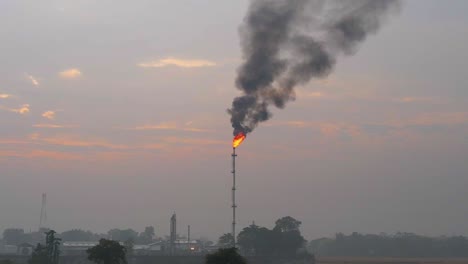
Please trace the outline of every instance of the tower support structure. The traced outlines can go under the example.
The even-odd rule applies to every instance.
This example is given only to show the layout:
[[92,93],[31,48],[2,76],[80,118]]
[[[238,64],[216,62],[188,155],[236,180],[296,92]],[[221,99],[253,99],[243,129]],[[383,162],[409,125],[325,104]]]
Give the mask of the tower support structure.
[[235,151],[237,149],[233,148],[232,157],[232,177],[233,181],[232,190],[232,229],[233,245],[231,246],[235,247],[236,245],[236,208],[237,208],[235,196],[236,188],[236,175],[235,162],[237,155]]
[[46,228],[47,217],[46,206],[47,199],[46,197],[46,193],[43,193],[42,196],[41,213],[40,217],[39,230]]

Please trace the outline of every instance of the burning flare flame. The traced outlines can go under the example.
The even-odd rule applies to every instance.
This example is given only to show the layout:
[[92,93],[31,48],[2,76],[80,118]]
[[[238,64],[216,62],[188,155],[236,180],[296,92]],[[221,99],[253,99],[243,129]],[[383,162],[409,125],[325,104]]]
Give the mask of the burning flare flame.
[[243,132],[239,132],[233,139],[232,145],[234,149],[235,148],[238,147],[244,140],[246,137],[246,136]]

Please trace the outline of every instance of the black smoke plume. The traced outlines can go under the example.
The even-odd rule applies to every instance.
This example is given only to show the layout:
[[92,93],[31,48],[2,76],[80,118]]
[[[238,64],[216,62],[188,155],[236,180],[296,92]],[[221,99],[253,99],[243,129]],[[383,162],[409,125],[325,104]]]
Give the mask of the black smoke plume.
[[228,109],[235,135],[240,132],[249,133],[261,122],[268,120],[272,115],[268,108],[272,104],[278,108],[284,108],[287,102],[295,99],[294,86],[306,84],[312,78],[326,77],[332,71],[338,55],[353,55],[357,50],[358,44],[364,41],[369,34],[375,34],[389,13],[399,10],[400,2],[396,0],[282,0],[252,0],[243,24],[240,29],[241,43],[244,62],[238,70],[236,85],[244,94],[233,99],[232,108]]

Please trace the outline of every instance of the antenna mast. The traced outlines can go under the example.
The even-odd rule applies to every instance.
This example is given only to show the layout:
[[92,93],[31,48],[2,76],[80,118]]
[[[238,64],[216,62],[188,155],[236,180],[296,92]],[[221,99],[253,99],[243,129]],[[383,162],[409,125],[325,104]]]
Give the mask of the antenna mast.
[[236,157],[235,148],[233,148],[232,157],[232,174],[233,178],[232,195],[232,205],[233,213],[232,218],[233,216],[232,225],[232,229],[233,245],[231,246],[235,247],[236,245],[236,233],[235,229],[236,223],[236,210],[237,206],[235,201],[236,181],[235,161]]
[[43,193],[42,195],[42,199],[41,212],[40,219],[39,230],[46,227],[45,226],[47,221],[46,204],[46,193]]

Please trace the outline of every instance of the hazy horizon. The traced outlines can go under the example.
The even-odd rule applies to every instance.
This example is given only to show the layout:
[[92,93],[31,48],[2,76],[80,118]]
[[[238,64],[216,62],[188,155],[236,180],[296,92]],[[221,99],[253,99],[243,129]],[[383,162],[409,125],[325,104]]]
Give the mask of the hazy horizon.
[[[47,193],[47,226],[59,232],[75,228],[105,233],[112,228],[131,228],[140,232],[147,226],[155,226],[157,237],[169,234],[169,217],[176,211],[179,234],[185,234],[187,225],[191,225],[193,237],[205,236],[214,240],[231,229],[231,151],[232,127],[226,110],[240,93],[234,83],[242,58],[238,31],[248,8],[248,1],[140,1],[48,0],[42,1],[6,0],[0,2],[0,32],[2,39],[0,74],[0,231],[13,227],[35,230],[39,227],[42,193]],[[272,119],[259,125],[237,150],[238,198],[238,231],[254,222],[258,225],[272,227],[276,219],[288,215],[302,221],[302,232],[306,239],[331,236],[338,232],[380,233],[411,232],[426,235],[468,235],[467,175],[468,137],[468,30],[468,1],[405,0],[399,14],[387,20],[377,34],[369,36],[355,55],[339,58],[335,71],[328,78],[315,80],[296,89],[296,100],[283,109],[273,109]]]

